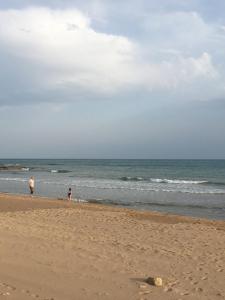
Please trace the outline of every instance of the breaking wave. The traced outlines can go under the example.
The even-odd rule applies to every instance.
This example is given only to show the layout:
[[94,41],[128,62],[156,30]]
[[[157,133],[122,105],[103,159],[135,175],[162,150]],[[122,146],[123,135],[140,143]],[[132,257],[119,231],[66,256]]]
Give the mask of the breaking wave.
[[120,178],[120,180],[125,181],[146,181],[154,183],[160,183],[177,184],[205,184],[210,182],[203,180],[187,180],[169,179],[151,178],[149,179],[141,177],[134,177],[124,176]]
[[149,180],[152,182],[159,183],[179,184],[199,184],[208,183],[208,181],[200,180],[185,180],[169,179],[153,179],[155,178]]
[[54,169],[49,172],[54,173],[68,173],[72,171],[67,170],[56,170]]
[[142,181],[145,179],[141,177],[134,177],[124,176],[120,178],[120,180],[125,181]]

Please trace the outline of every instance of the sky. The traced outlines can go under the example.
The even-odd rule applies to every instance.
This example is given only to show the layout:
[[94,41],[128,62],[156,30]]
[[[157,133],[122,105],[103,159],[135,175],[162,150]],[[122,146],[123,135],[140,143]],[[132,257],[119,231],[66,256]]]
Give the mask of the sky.
[[0,158],[140,158],[185,159],[225,159],[225,0],[195,0],[53,0],[0,0]]

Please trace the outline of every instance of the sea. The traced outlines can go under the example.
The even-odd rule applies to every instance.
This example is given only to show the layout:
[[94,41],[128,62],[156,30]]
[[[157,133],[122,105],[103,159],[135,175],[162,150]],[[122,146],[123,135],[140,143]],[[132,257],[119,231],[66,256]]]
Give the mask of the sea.
[[0,159],[0,192],[20,194],[29,194],[28,183],[28,179],[33,175],[35,179],[35,194],[39,196],[45,196],[60,199],[66,199],[69,187],[71,187],[74,201],[80,201],[128,207],[137,210],[147,210],[212,219],[225,220],[225,160],[193,160],[129,159],[10,159]]

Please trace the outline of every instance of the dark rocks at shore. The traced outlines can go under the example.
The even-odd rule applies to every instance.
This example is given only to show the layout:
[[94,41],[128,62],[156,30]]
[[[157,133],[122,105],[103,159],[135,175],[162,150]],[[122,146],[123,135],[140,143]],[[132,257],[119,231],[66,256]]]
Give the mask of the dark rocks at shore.
[[23,166],[19,165],[0,165],[0,171],[19,171],[26,170],[27,168]]

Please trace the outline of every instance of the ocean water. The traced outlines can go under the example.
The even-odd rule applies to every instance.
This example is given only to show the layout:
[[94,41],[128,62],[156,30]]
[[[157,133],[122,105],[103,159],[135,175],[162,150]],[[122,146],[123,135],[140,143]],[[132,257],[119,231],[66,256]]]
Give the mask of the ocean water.
[[8,160],[0,160],[0,192],[5,192],[25,194],[29,192],[27,183],[30,176],[34,176],[36,184],[36,195],[60,198],[66,198],[68,188],[71,187],[73,192],[73,197],[85,201],[124,206],[141,210],[152,210],[191,216],[208,218],[213,219],[225,219],[225,160],[94,160],[32,159],[12,159]]

